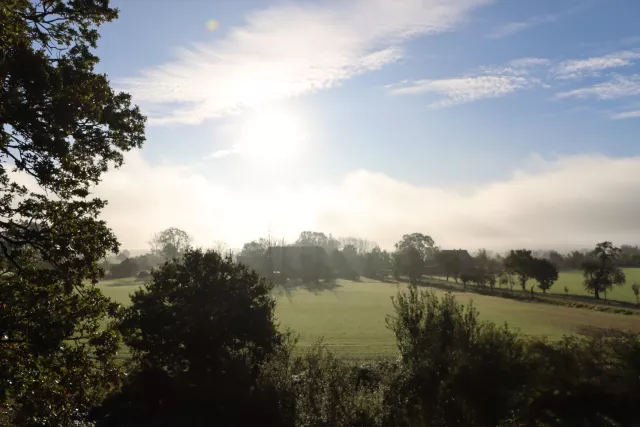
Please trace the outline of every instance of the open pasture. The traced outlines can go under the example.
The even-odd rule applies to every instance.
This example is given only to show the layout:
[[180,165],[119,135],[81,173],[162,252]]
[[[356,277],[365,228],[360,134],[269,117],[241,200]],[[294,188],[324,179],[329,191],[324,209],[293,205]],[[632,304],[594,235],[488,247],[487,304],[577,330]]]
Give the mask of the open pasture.
[[[277,300],[276,316],[281,325],[292,329],[300,335],[300,346],[307,346],[322,337],[326,344],[340,355],[362,359],[368,359],[395,353],[395,340],[385,326],[385,316],[393,311],[391,299],[403,285],[364,280],[360,282],[341,281],[334,287],[323,289],[307,289],[303,287],[291,289],[276,287],[273,292]],[[456,293],[458,300],[466,304],[472,300],[483,319],[499,323],[507,322],[527,335],[547,336],[555,340],[565,334],[577,333],[585,327],[629,329],[640,332],[640,316],[628,316],[536,303],[531,303],[469,293]],[[142,283],[134,278],[100,282],[100,286],[107,295],[125,304],[129,302],[129,295]]]

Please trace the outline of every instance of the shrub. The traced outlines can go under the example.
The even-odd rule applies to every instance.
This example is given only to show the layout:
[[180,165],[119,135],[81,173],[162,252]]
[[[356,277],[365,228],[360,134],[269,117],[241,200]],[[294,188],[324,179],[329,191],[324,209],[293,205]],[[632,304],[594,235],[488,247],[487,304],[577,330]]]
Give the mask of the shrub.
[[134,259],[128,258],[118,264],[111,265],[110,274],[110,278],[117,279],[121,278],[134,277],[140,270],[138,263]]
[[353,365],[340,359],[331,352],[319,341],[300,355],[293,357],[292,346],[284,347],[264,366],[261,378],[261,388],[271,390],[277,395],[278,407],[282,420],[282,425],[299,426],[339,426],[347,427],[354,426],[371,427],[384,425],[388,412],[384,403],[386,385],[381,376],[379,365],[374,365],[366,367]]
[[526,404],[522,392],[527,379],[527,364],[524,340],[506,326],[499,327],[492,323],[480,321],[476,310],[471,305],[465,306],[456,302],[454,297],[448,292],[441,300],[431,291],[419,292],[415,286],[410,286],[407,293],[400,292],[393,302],[395,313],[387,318],[387,324],[395,335],[402,362],[402,373],[396,377],[391,393],[395,402],[393,420],[394,424],[421,422],[427,425],[455,426],[496,425],[510,417],[517,410]]

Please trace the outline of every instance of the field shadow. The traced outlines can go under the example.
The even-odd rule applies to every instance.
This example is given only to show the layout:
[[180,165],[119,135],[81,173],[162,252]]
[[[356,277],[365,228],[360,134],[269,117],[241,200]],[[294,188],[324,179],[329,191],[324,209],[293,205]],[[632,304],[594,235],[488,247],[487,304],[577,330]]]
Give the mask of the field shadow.
[[335,279],[315,281],[306,281],[299,279],[289,279],[283,282],[274,283],[273,293],[277,296],[285,296],[290,300],[292,297],[292,292],[299,289],[308,291],[316,295],[323,292],[333,292],[342,286]]
[[[123,287],[127,286],[143,284],[148,280],[146,279],[139,279],[137,278],[133,280],[119,281],[118,281],[114,283],[108,283],[104,285],[107,287]],[[116,279],[110,279],[113,280],[118,280]]]

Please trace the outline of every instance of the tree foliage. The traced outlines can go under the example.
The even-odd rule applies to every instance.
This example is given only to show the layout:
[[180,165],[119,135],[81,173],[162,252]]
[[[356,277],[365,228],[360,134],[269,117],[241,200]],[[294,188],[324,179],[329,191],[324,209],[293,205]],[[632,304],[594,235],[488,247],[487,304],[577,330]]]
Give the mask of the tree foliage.
[[161,256],[168,260],[174,259],[182,255],[191,245],[191,237],[184,231],[175,227],[171,227],[161,232],[154,234],[150,243],[153,253],[157,256]]
[[517,250],[511,250],[505,258],[504,263],[505,268],[510,272],[508,273],[517,275],[520,286],[524,292],[526,288],[527,281],[532,277],[533,257],[530,250],[522,249]]
[[543,294],[558,280],[559,274],[558,270],[552,262],[546,259],[535,258],[532,262],[532,267],[531,272],[532,276],[538,283],[538,287],[543,290]]
[[598,243],[591,254],[591,258],[584,262],[582,267],[584,282],[584,286],[588,291],[593,292],[596,299],[600,299],[600,293],[604,292],[606,297],[606,292],[611,289],[616,285],[622,286],[626,280],[625,273],[615,264],[620,254],[620,249],[616,247],[610,242],[605,241]]
[[104,222],[96,219],[107,202],[89,197],[89,190],[110,167],[119,167],[123,161],[123,152],[141,146],[144,140],[144,119],[127,94],[113,92],[105,75],[94,72],[99,59],[92,52],[98,40],[97,26],[117,18],[117,11],[102,0],[48,1],[6,0],[0,6],[0,190],[0,302],[0,408],[9,421],[18,425],[69,425],[100,400],[120,380],[114,359],[119,339],[107,319],[117,308],[93,285],[104,274],[98,263],[109,251],[118,252],[118,242]]
[[188,249],[181,259],[175,259],[154,270],[150,281],[132,295],[132,306],[126,310],[121,326],[126,342],[133,354],[134,370],[121,393],[113,397],[103,408],[101,416],[106,425],[210,425],[213,419],[219,425],[229,425],[230,420],[235,420],[235,425],[246,425],[245,420],[260,420],[258,397],[251,391],[256,387],[259,367],[282,341],[274,322],[275,302],[270,294],[271,285],[245,266],[233,262],[230,257],[224,258],[217,252]]

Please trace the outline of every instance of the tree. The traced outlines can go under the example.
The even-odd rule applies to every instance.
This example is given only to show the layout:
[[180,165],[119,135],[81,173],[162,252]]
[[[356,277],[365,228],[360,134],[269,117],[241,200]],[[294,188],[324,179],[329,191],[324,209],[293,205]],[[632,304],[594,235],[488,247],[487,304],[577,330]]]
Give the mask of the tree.
[[122,165],[124,152],[142,145],[144,141],[144,119],[127,94],[113,92],[105,75],[94,72],[99,59],[93,52],[99,36],[96,26],[117,19],[117,11],[109,7],[107,1],[50,1],[5,0],[0,7],[0,214],[0,370],[0,405],[5,420],[14,425],[47,425],[66,426],[78,420],[118,382],[118,370],[114,358],[118,345],[118,337],[110,324],[110,317],[117,309],[94,284],[105,274],[97,263],[109,253],[119,251],[118,242],[106,223],[96,219],[107,202],[90,197],[89,191],[107,170]]
[[213,419],[219,425],[270,425],[255,391],[260,367],[281,343],[282,339],[274,319],[275,302],[270,294],[271,286],[266,280],[243,265],[234,263],[230,257],[223,258],[218,252],[188,249],[182,257],[168,262],[152,272],[152,279],[132,296],[132,306],[126,310],[121,326],[127,346],[132,350],[134,369],[121,392],[107,402],[98,415],[109,425],[209,425]]
[[142,269],[138,263],[136,259],[128,258],[118,264],[111,265],[111,271],[110,278],[116,279],[136,276]]
[[365,259],[364,272],[364,276],[381,280],[387,277],[391,268],[391,257],[387,251],[382,251],[377,245],[371,252],[366,254]]
[[400,241],[395,244],[396,250],[400,252],[409,248],[413,248],[417,251],[423,262],[433,259],[437,251],[437,249],[433,240],[430,236],[419,233],[414,233],[410,234],[405,234]]
[[631,286],[633,292],[636,298],[636,305],[639,305],[640,303],[640,285],[637,283],[633,283]]
[[240,254],[242,256],[258,258],[262,257],[266,255],[269,247],[272,245],[269,239],[261,238],[244,244]]
[[302,231],[299,236],[294,245],[305,246],[317,246],[327,248],[329,239],[325,234],[321,232],[307,231]]
[[591,254],[591,258],[583,263],[582,268],[584,281],[583,283],[586,290],[593,292],[596,299],[600,299],[600,293],[604,292],[606,297],[606,292],[613,288],[613,284],[621,286],[625,283],[626,279],[624,272],[615,265],[620,253],[620,249],[616,247],[610,242],[605,241],[598,243]]
[[424,274],[425,267],[428,260],[434,259],[437,249],[435,248],[433,239],[429,236],[418,233],[403,235],[401,240],[395,244],[397,266],[399,274],[408,275],[411,282],[416,283],[419,278]]
[[151,241],[149,242],[153,253],[158,256],[164,257],[167,261],[180,256],[191,246],[191,237],[184,231],[177,228],[171,227],[159,233],[154,234]]
[[564,267],[565,259],[562,254],[554,250],[550,250],[547,259],[557,268],[559,269],[563,267]]
[[532,270],[533,258],[530,250],[521,249],[519,250],[511,250],[504,261],[504,266],[510,273],[515,275],[518,277],[519,283],[523,291],[526,291],[526,286],[527,282],[532,276]]
[[453,277],[456,283],[457,283],[460,274],[462,269],[462,262],[459,256],[457,251],[438,251],[435,256],[437,263],[440,268],[444,273],[448,282],[449,277]]
[[545,259],[535,258],[532,262],[531,274],[534,279],[538,282],[538,287],[543,290],[544,294],[558,279],[558,269],[549,260]]
[[123,261],[128,258],[130,258],[130,253],[129,251],[125,249],[116,256],[117,260],[122,261]]

